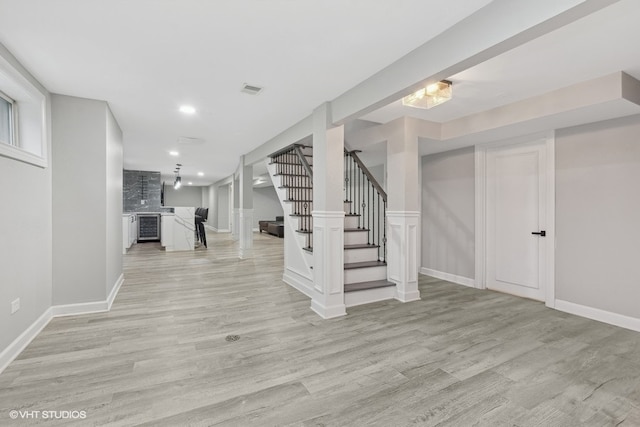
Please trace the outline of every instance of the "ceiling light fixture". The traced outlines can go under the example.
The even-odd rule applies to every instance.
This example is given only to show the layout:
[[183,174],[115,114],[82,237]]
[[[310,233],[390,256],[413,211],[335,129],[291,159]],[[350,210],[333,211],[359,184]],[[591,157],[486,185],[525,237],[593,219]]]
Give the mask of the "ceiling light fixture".
[[198,172],[197,175],[201,177],[205,175],[204,174],[203,172]]
[[189,184],[190,186],[194,184],[192,182],[188,182],[188,186]]
[[416,108],[428,109],[441,104],[451,99],[452,97],[452,82],[447,80],[442,80],[442,81],[429,85],[421,89],[410,95],[406,96],[402,99],[402,103],[404,106],[408,106]]
[[185,114],[193,114],[197,111],[196,110],[193,106],[187,105],[182,105],[181,107],[180,105],[179,111]]
[[179,152],[177,151],[169,151],[169,154],[172,156],[179,156]]
[[177,190],[181,187],[181,178],[179,174],[182,164],[176,164],[176,170],[173,172],[177,175],[176,176],[174,183],[174,189]]

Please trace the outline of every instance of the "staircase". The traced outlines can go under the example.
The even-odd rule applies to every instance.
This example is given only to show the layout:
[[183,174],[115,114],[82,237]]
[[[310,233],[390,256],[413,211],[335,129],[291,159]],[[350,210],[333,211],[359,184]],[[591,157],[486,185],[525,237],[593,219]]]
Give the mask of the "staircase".
[[[344,221],[344,289],[345,303],[347,307],[393,298],[395,294],[395,284],[387,280],[386,247],[386,194],[357,156],[357,152],[345,150]],[[311,213],[313,209],[313,166],[312,147],[299,144],[294,144],[271,155],[267,166],[284,209],[286,227],[285,240],[288,232],[293,232],[294,236],[285,241],[285,264],[295,264],[294,250],[302,254],[302,258],[309,274],[305,275],[305,269],[298,263],[296,273],[303,282],[305,276],[311,282],[306,285],[295,287],[310,296],[312,287],[313,251],[313,219]]]

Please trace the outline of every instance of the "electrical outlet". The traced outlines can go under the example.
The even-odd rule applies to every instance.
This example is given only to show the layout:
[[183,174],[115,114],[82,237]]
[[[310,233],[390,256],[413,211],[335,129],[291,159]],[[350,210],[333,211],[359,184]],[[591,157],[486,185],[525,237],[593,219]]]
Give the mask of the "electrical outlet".
[[19,310],[20,308],[20,298],[18,298],[11,302],[11,314],[13,314]]

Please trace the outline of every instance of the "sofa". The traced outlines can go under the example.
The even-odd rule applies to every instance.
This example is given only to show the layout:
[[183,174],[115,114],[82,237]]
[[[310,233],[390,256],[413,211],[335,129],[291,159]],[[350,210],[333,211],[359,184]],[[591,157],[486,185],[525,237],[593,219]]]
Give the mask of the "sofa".
[[259,232],[261,233],[264,231],[272,235],[282,238],[284,237],[284,216],[276,216],[275,220],[259,220]]

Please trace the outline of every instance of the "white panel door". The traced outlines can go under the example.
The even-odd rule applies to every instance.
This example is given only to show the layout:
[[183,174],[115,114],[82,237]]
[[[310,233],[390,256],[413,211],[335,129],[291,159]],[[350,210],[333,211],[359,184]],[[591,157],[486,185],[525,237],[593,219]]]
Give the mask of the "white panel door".
[[486,272],[487,288],[523,297],[545,301],[545,251],[548,240],[545,236],[546,188],[546,151],[545,143],[496,148],[487,151],[487,180],[486,184],[487,218],[487,245]]

